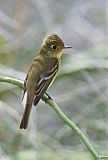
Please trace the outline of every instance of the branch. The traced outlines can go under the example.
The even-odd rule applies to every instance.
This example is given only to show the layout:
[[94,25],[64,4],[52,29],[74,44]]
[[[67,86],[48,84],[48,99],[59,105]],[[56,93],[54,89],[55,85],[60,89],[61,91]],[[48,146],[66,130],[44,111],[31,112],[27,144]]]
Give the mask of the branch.
[[[95,149],[90,143],[88,140],[79,128],[65,115],[61,110],[57,104],[53,101],[48,99],[49,98],[45,95],[43,95],[41,99],[44,101],[55,110],[57,114],[73,131],[74,129],[74,131],[83,142],[89,151],[96,160],[103,160],[101,159],[105,158],[103,159],[108,158],[107,156],[100,156]],[[16,79],[8,77],[0,76],[0,82],[5,82],[10,83],[17,86],[22,89],[23,89],[23,81]]]

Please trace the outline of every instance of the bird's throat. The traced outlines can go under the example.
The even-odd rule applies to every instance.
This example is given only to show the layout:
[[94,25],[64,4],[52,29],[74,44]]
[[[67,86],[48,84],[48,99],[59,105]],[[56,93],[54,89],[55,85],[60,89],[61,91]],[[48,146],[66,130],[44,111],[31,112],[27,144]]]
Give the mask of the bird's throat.
[[55,58],[59,59],[63,53],[62,49],[61,51],[59,51],[54,53],[54,58]]

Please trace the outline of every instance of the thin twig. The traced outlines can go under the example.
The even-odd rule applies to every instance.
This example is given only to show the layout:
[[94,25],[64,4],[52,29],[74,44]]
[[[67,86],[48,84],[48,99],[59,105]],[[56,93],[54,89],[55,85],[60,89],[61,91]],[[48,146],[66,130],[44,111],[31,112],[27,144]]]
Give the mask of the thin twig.
[[[106,156],[100,156],[95,149],[91,144],[89,141],[79,128],[65,115],[61,110],[57,104],[53,101],[49,99],[48,98],[45,94],[44,96],[43,94],[42,99],[44,101],[55,110],[57,114],[73,131],[74,129],[74,131],[83,142],[93,157],[97,160],[103,160],[101,159],[108,157]],[[23,89],[23,81],[9,77],[0,76],[0,82],[5,82],[10,83],[19,87],[22,89]]]

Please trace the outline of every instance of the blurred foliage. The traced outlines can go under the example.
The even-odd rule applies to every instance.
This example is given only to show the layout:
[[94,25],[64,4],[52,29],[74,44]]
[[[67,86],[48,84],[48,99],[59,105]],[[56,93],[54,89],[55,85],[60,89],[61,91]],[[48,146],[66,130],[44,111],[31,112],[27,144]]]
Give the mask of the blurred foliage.
[[6,39],[5,41],[4,37],[0,36],[0,47],[1,47],[6,44]]
[[[98,0],[53,0],[55,1],[49,0],[44,1],[40,0],[13,0],[5,1],[1,0],[0,3],[0,75],[9,76],[24,80],[27,69],[33,58],[38,53],[41,46],[42,40],[47,34],[55,33],[60,35],[64,41],[66,45],[72,45],[74,49],[62,56],[62,60],[61,69],[57,78],[53,86],[49,89],[49,93],[67,116],[75,122],[89,139],[99,153],[102,154],[108,155],[108,124],[107,126],[108,118],[108,72],[107,31],[107,0],[100,1]],[[37,107],[33,107],[29,127],[27,131],[20,130],[19,127],[20,122],[23,111],[23,106],[21,102],[21,95],[22,91],[18,88],[5,83],[0,83],[0,160],[20,159],[29,160],[34,159],[59,160],[57,159],[66,160],[86,160],[92,159],[85,149],[84,145],[80,141],[78,137],[67,127],[47,105],[40,101]]]

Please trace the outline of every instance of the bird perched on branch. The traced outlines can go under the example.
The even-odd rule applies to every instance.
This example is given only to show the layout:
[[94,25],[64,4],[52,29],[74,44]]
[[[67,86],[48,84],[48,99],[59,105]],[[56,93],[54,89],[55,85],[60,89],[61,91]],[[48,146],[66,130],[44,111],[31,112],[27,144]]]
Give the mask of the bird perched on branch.
[[54,34],[47,36],[43,41],[39,54],[35,57],[28,71],[26,78],[24,82],[24,87],[23,98],[26,91],[27,95],[26,103],[25,108],[25,109],[20,126],[20,129],[26,129],[27,127],[31,109],[32,108],[32,104],[37,105],[41,98],[44,93],[45,93],[48,95],[46,92],[47,89],[52,83],[55,78],[58,71],[59,70],[60,58],[64,50],[67,49],[71,48],[73,47],[65,46],[64,44],[60,37],[57,35]]

